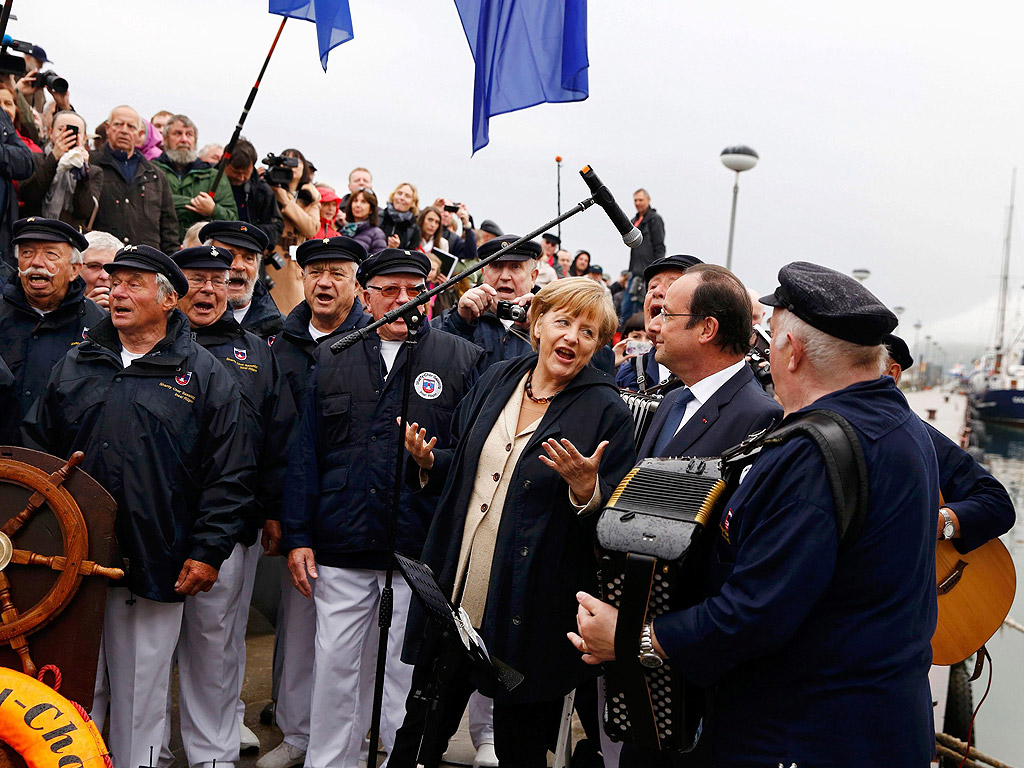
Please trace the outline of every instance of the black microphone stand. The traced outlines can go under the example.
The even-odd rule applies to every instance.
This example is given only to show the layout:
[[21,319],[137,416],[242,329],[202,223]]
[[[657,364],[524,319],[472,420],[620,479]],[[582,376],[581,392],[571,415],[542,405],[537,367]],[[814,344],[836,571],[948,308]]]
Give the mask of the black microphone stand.
[[521,237],[475,265],[391,311],[372,323],[343,337],[329,346],[335,355],[367,338],[382,326],[403,318],[408,328],[403,387],[398,432],[395,481],[387,526],[388,564],[385,577],[385,585],[381,594],[378,621],[379,633],[369,747],[368,766],[376,766],[382,709],[388,637],[393,615],[393,575],[395,564],[395,545],[402,485],[404,478],[405,428],[408,418],[409,399],[412,386],[414,353],[424,316],[420,308],[433,297],[455,285],[468,276],[475,273],[507,252],[549,230],[554,226],[592,206],[596,199],[591,196],[544,225]]

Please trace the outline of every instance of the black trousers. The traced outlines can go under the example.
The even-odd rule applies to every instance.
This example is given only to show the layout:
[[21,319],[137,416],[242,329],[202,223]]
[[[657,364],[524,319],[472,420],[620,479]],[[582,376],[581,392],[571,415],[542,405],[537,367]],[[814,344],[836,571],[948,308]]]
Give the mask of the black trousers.
[[[437,677],[436,656],[419,662],[414,668],[411,690],[406,706],[406,717],[396,736],[395,746],[389,760],[390,768],[415,768],[421,741],[425,736],[428,743],[424,764],[428,768],[437,768],[451,738],[457,731],[470,696],[474,691],[469,664],[461,659],[449,659],[443,672],[444,678],[436,711],[427,724],[432,704],[424,698],[434,686]],[[509,703],[496,699],[493,708],[495,751],[502,768],[546,768],[548,751],[556,747],[563,699],[525,703]]]

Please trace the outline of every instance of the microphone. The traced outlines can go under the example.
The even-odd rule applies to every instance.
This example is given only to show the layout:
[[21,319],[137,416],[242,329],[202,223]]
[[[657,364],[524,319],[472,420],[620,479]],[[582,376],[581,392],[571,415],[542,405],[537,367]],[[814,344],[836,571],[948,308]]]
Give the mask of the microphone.
[[586,165],[580,170],[580,174],[590,190],[594,200],[605,212],[622,237],[624,244],[631,248],[635,248],[640,245],[643,239],[642,233],[634,226],[615,201],[607,187],[603,185],[590,166]]

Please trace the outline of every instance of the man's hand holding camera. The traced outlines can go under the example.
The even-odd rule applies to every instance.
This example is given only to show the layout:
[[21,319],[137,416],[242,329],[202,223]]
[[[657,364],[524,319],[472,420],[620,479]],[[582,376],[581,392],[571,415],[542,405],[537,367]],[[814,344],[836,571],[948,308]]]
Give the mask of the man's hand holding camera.
[[[469,324],[474,324],[478,321],[479,317],[489,311],[496,311],[498,307],[498,291],[486,282],[482,284],[466,291],[460,299],[457,308],[460,317]],[[530,293],[513,299],[510,303],[520,307],[528,308],[534,294]],[[513,319],[511,316],[503,319]]]

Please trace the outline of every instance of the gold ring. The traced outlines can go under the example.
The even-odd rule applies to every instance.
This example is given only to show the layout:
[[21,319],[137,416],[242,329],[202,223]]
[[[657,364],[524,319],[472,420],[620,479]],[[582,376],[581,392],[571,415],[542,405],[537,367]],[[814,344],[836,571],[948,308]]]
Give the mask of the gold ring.
[[589,651],[585,642],[585,641],[581,640],[581,649],[582,653],[587,654],[589,655]]

